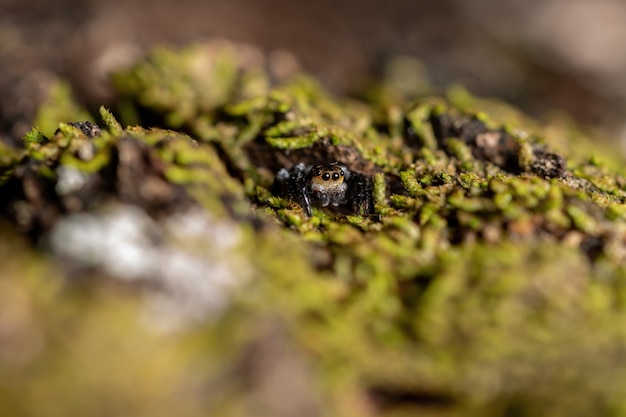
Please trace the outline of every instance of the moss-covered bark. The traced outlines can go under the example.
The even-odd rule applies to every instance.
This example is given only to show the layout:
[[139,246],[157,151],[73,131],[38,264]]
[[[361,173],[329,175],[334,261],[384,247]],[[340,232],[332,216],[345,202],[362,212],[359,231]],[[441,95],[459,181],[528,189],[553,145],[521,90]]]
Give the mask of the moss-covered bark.
[[[119,94],[116,117],[102,108],[102,130],[84,121],[80,107],[55,102],[41,109],[40,120],[60,124],[56,133],[34,130],[27,136],[25,150],[0,149],[0,209],[6,221],[0,245],[5,300],[0,307],[0,373],[0,405],[18,415],[250,415],[463,415],[498,416],[625,415],[626,373],[624,362],[626,257],[625,178],[617,156],[603,153],[570,126],[542,127],[502,103],[477,99],[455,88],[447,99],[415,96],[397,80],[384,80],[352,98],[332,95],[313,79],[300,73],[285,77],[256,51],[222,42],[196,45],[180,51],[161,49],[113,79]],[[347,210],[315,208],[310,219],[298,204],[276,193],[275,173],[296,163],[333,162],[371,178],[374,213],[360,216]],[[76,109],[76,117],[59,120],[55,108]],[[24,235],[51,257],[18,240]]]

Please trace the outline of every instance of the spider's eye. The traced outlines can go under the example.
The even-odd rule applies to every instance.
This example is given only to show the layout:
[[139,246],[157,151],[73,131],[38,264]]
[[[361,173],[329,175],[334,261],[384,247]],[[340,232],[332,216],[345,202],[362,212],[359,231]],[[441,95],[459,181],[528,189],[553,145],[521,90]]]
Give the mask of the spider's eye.
[[331,177],[329,173],[325,173],[322,175],[322,179],[325,181],[328,181],[330,178]]
[[322,173],[321,169],[316,169],[314,173],[314,176],[321,176],[322,174]]
[[337,181],[340,177],[341,176],[337,173],[333,173],[332,177],[333,179],[333,180]]

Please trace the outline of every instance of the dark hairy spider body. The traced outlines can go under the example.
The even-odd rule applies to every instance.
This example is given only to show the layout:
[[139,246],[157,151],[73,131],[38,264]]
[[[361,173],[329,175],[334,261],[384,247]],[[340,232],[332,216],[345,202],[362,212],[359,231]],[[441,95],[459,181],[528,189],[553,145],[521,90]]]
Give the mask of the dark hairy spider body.
[[298,163],[289,170],[283,168],[277,174],[276,181],[280,188],[281,194],[299,203],[307,216],[312,217],[311,206],[324,207],[330,206],[339,207],[347,207],[357,214],[370,214],[373,205],[371,201],[371,187],[369,177],[358,173],[352,172],[346,167],[336,162],[327,164],[307,165],[303,163]]

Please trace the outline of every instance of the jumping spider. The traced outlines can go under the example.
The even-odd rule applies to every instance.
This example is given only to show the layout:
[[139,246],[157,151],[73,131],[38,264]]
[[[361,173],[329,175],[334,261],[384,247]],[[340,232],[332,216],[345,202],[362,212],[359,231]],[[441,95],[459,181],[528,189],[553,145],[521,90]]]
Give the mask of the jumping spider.
[[370,214],[373,206],[372,200],[370,180],[367,176],[353,172],[336,161],[329,164],[306,165],[302,163],[298,163],[289,170],[283,168],[277,173],[276,181],[283,195],[299,203],[307,216],[312,217],[311,206],[326,207],[330,205],[350,208],[356,214]]

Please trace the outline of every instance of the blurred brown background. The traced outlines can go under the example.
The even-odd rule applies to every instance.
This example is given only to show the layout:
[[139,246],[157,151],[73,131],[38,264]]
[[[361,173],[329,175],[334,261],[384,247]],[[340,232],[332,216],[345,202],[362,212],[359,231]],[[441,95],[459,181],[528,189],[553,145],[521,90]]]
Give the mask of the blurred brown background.
[[93,107],[111,100],[105,77],[111,69],[130,62],[151,45],[160,42],[179,44],[210,37],[220,37],[255,45],[266,51],[279,49],[293,52],[300,60],[303,67],[321,78],[325,84],[339,91],[349,88],[354,79],[364,74],[377,75],[389,57],[400,55],[416,57],[424,63],[434,86],[441,89],[453,82],[461,83],[474,93],[506,99],[537,117],[554,108],[565,110],[583,123],[606,128],[619,140],[626,105],[626,2],[619,0],[473,0],[418,1],[414,0],[319,0],[302,2],[283,0],[82,0],[30,0],[0,0],[0,136],[13,141],[29,128],[36,106],[52,75],[59,75],[70,80],[81,99]]

